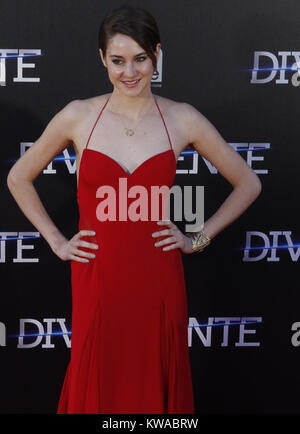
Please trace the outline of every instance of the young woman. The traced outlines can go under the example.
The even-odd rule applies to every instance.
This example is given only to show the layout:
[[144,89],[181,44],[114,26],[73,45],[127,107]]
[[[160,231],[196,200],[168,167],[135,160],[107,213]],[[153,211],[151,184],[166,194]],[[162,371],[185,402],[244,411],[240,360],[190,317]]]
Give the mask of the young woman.
[[[73,100],[54,116],[40,137],[12,168],[8,176],[8,187],[23,212],[48,242],[54,253],[63,260],[71,260],[72,284],[72,336],[71,357],[56,413],[194,413],[194,405],[187,337],[187,302],[181,252],[188,254],[200,251],[223,229],[244,212],[260,193],[261,183],[256,175],[239,155],[225,142],[212,124],[194,106],[152,94],[151,79],[156,68],[161,46],[158,27],[152,15],[141,8],[121,7],[107,16],[101,25],[99,35],[99,52],[113,87],[112,92],[83,100]],[[189,144],[203,157],[210,161],[234,188],[217,212],[208,219],[196,234],[183,234],[171,220],[99,219],[104,210],[103,204],[119,212],[121,203],[101,202],[104,197],[125,187],[143,187],[148,193],[152,185],[172,187],[176,171],[176,159]],[[63,236],[49,217],[33,186],[33,181],[50,162],[70,144],[75,147],[77,168],[77,195],[80,214],[79,231],[69,240]],[[125,206],[129,210],[136,196],[130,196]]]

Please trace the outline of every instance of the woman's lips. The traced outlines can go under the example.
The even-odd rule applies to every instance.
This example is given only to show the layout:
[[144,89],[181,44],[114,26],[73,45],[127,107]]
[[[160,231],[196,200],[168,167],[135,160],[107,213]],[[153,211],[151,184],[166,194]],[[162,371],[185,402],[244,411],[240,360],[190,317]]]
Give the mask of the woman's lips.
[[138,84],[140,80],[139,78],[138,80],[132,81],[133,80],[129,81],[122,81],[122,82],[125,86],[129,88],[136,87]]

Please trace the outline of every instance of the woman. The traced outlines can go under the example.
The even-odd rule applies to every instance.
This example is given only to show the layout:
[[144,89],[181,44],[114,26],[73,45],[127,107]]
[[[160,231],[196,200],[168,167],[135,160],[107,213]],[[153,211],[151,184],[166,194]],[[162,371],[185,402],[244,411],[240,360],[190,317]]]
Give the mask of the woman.
[[[244,161],[222,138],[211,123],[194,106],[151,94],[151,79],[155,70],[161,46],[157,25],[151,14],[140,8],[121,7],[107,16],[101,25],[99,35],[99,52],[113,87],[112,93],[81,100],[73,100],[54,116],[41,136],[15,164],[8,175],[8,187],[24,213],[47,241],[55,254],[63,260],[71,260],[72,282],[72,337],[71,356],[58,406],[57,413],[194,413],[194,405],[187,339],[187,303],[181,252],[188,254],[200,251],[223,229],[244,212],[260,193],[261,184],[257,176]],[[121,219],[101,221],[100,187],[104,185],[120,192],[120,179],[130,187],[137,185],[147,190],[154,184],[171,188],[176,172],[176,159],[189,144],[214,165],[234,188],[217,212],[207,220],[197,234],[183,234],[172,221],[126,220]],[[77,195],[80,214],[79,231],[69,240],[61,234],[48,215],[33,186],[33,181],[52,159],[72,143],[76,152],[78,190]]]

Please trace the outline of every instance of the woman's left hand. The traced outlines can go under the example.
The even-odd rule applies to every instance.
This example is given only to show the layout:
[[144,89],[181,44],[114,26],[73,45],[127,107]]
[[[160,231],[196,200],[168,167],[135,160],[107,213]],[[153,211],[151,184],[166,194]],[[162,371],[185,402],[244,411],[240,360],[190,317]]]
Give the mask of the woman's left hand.
[[168,229],[164,229],[160,231],[152,233],[152,237],[158,237],[167,235],[171,235],[166,238],[155,243],[155,247],[165,246],[161,249],[165,251],[173,249],[180,248],[182,252],[188,254],[193,253],[191,240],[188,236],[184,235],[172,221],[168,220],[161,220],[156,223],[159,225],[168,227]]

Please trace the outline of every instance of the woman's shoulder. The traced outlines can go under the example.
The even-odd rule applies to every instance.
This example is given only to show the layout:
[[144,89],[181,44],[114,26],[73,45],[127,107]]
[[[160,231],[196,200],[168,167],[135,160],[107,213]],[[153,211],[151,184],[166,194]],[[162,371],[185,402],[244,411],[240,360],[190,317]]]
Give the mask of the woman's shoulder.
[[179,109],[185,104],[179,101],[159,95],[154,95],[157,101],[162,107],[162,108],[166,110],[170,110],[174,111],[177,109]]
[[180,120],[182,120],[191,116],[195,116],[197,113],[200,115],[202,114],[192,105],[191,104],[184,101],[178,101],[168,98],[160,96],[156,99],[160,105],[165,112],[179,119]]
[[180,130],[183,136],[189,135],[195,127],[195,125],[201,125],[205,127],[205,121],[207,121],[204,115],[195,107],[191,104],[184,101],[176,101],[172,99],[163,97],[159,97],[158,103],[162,109],[163,114],[167,115],[171,120],[173,125]]
[[94,113],[95,108],[99,107],[99,109],[102,104],[104,104],[110,94],[109,93],[107,94],[99,95],[87,98],[82,99],[78,98],[71,101],[67,104],[73,112],[76,114],[82,115],[84,111],[85,112],[93,111]]
[[[181,110],[192,111],[196,109],[190,104],[185,102],[179,101],[159,95],[153,94],[161,108],[167,111],[171,111],[175,112]],[[94,107],[105,103],[108,98],[112,93],[108,93],[104,94],[82,99],[74,99],[68,104],[72,105],[75,110],[89,109],[90,108],[94,109]]]
[[[187,119],[193,118],[198,115],[201,116],[201,114],[194,106],[189,103],[183,101],[179,101],[159,95],[153,94],[163,114],[171,117],[181,122]],[[110,92],[105,94],[97,95],[92,97],[81,99],[74,99],[67,105],[72,112],[82,118],[83,115],[87,115],[96,111],[94,110],[100,109],[105,103],[111,94]]]

